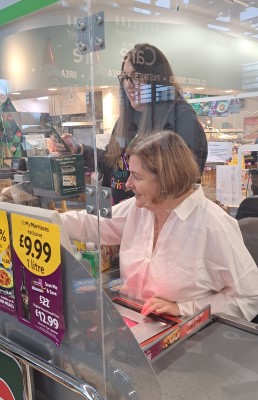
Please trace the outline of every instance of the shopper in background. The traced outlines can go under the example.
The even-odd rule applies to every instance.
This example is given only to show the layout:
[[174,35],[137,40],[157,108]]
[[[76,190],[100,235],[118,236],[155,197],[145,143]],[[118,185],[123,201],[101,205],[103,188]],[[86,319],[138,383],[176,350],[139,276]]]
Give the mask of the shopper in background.
[[[257,151],[253,151],[252,150],[251,155],[254,160],[255,164],[254,168],[253,168],[249,171],[251,176],[251,188],[253,195],[258,195],[258,153]],[[258,144],[258,138],[256,138],[254,144]]]
[[[191,315],[210,303],[212,313],[224,312],[234,316],[251,320],[258,312],[258,270],[255,263],[244,244],[237,221],[214,203],[204,196],[201,186],[196,184],[199,178],[199,169],[192,153],[180,136],[170,131],[161,131],[135,141],[126,149],[129,157],[130,176],[125,186],[131,189],[136,196],[113,207],[112,219],[100,219],[100,244],[120,245],[120,267],[121,277],[124,283],[122,293],[145,302],[142,311],[144,315],[154,312],[175,315]],[[83,211],[69,211],[61,216],[70,237],[84,242],[98,239],[98,218]]]
[[[253,158],[255,162],[255,166],[257,167],[258,157],[258,153],[257,151],[253,151],[252,150],[251,155]],[[258,144],[258,138],[256,138],[254,142],[254,144]]]
[[[207,156],[207,140],[203,129],[193,108],[182,97],[171,67],[167,59],[159,49],[152,45],[145,43],[138,44],[126,54],[123,61],[120,75],[118,76],[120,84],[120,114],[115,126],[109,143],[106,150],[98,149],[97,153],[98,171],[104,174],[103,181],[103,186],[111,186],[114,204],[132,196],[132,191],[125,191],[125,184],[129,175],[126,152],[127,147],[137,134],[141,137],[153,132],[165,129],[177,132],[185,141],[195,155],[201,172],[203,171]],[[86,166],[94,170],[94,155],[91,146],[81,146]],[[56,145],[59,150],[63,150],[62,145]]]

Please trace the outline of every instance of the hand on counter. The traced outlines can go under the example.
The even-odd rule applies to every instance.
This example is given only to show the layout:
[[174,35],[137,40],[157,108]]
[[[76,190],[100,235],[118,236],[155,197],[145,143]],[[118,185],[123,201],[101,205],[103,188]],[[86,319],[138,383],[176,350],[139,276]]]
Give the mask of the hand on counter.
[[159,314],[165,314],[175,316],[179,316],[180,314],[179,308],[177,304],[178,303],[167,301],[169,300],[161,299],[163,298],[152,297],[145,302],[142,309],[141,314],[146,315],[151,314],[149,313],[155,312]]

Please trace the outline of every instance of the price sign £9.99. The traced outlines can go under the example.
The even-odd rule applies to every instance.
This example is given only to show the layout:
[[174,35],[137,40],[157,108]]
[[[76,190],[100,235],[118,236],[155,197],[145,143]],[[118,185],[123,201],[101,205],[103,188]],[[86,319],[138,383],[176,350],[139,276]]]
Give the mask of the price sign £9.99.
[[34,274],[40,276],[47,276],[53,273],[60,265],[61,260],[60,249],[60,233],[59,226],[47,222],[16,214],[12,214],[11,217],[12,221],[13,241],[13,247],[20,260],[27,269]]

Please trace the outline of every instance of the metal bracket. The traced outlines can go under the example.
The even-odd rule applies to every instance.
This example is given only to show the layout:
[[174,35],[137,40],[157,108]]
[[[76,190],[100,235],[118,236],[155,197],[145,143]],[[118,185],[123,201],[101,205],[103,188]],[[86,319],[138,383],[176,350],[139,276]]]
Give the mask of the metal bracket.
[[98,205],[97,192],[97,187],[93,185],[86,185],[86,210],[88,214],[97,215],[97,209],[98,211],[97,203]]
[[[92,52],[99,51],[105,49],[105,43],[104,20],[104,12],[99,12],[87,17],[78,19],[77,22],[76,27],[78,34],[78,39],[77,46],[81,54],[86,54]],[[90,36],[92,31],[92,37]]]
[[104,187],[100,187],[99,199],[100,211],[100,215],[105,218],[112,218],[112,197],[111,188]]
[[97,186],[93,185],[86,185],[86,210],[88,214],[97,215],[98,213],[98,206],[99,204],[100,216],[101,216],[105,218],[112,218],[112,198],[111,189],[106,187],[100,186],[97,190]]

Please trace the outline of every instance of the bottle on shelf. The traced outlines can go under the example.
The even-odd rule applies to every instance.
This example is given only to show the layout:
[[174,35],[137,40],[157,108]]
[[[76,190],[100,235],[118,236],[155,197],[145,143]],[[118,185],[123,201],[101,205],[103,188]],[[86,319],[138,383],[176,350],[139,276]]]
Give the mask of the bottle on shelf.
[[97,247],[94,242],[87,242],[86,245],[86,251],[83,252],[82,257],[84,259],[88,261],[90,268],[90,272],[93,277],[93,278],[98,279],[99,277],[99,256],[98,252]]
[[22,267],[22,282],[20,290],[22,301],[22,309],[23,317],[24,319],[29,321],[31,317],[30,310],[30,304],[29,295],[26,283],[25,275],[25,271],[23,265]]
[[80,252],[75,244],[72,244],[73,252],[74,252],[73,254],[77,261],[80,261],[82,258],[82,253]]

